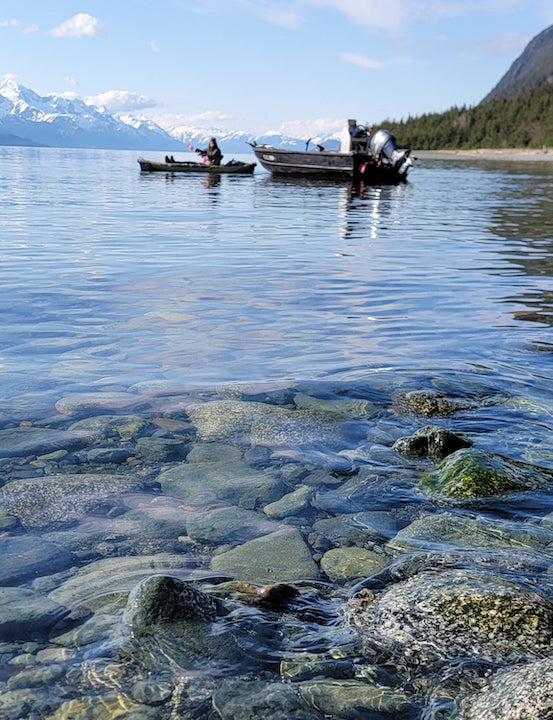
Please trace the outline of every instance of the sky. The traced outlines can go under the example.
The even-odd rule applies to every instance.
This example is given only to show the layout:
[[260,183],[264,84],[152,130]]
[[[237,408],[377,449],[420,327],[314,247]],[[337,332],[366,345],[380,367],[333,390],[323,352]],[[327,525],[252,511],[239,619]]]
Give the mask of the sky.
[[272,130],[303,137],[343,127],[346,117],[371,124],[478,103],[499,80],[533,37],[553,23],[553,0],[78,0],[0,0],[0,77],[7,74],[41,94],[73,94],[112,111],[150,117],[164,126],[191,125],[262,133]]

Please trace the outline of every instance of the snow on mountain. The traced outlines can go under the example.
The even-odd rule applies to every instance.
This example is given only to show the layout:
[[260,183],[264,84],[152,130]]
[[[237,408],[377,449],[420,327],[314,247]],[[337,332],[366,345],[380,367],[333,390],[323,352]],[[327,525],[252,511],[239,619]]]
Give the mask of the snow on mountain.
[[111,114],[104,109],[89,105],[79,98],[51,94],[42,97],[33,91],[18,84],[12,76],[6,76],[0,83],[0,134],[15,135],[39,144],[60,147],[73,147],[172,151],[185,149],[180,142],[154,123],[138,119],[121,118]]
[[[287,136],[277,131],[271,131],[261,136],[255,136],[244,131],[230,131],[215,127],[201,128],[185,125],[163,128],[147,117],[127,114],[112,114],[104,108],[91,105],[71,93],[40,95],[31,89],[21,86],[12,75],[6,75],[0,82],[0,136],[5,138],[14,137],[22,140],[21,144],[34,144],[58,147],[69,147],[146,150],[154,150],[164,152],[185,151],[197,147],[206,147],[211,137],[216,137],[224,153],[250,153],[248,143],[271,144],[290,149],[305,149],[305,140]],[[339,140],[333,135],[313,137],[311,147],[318,143],[330,148],[339,147]]]

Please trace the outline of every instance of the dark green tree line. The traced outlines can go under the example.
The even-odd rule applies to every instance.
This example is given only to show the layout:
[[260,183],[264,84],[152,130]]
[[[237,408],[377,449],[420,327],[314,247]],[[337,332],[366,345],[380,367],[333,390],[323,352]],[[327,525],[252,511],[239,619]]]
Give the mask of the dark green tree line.
[[421,150],[493,148],[540,148],[545,145],[553,147],[553,85],[546,83],[518,97],[493,100],[473,107],[454,107],[443,113],[426,114],[400,121],[386,120],[374,127],[385,127],[394,133],[400,145]]

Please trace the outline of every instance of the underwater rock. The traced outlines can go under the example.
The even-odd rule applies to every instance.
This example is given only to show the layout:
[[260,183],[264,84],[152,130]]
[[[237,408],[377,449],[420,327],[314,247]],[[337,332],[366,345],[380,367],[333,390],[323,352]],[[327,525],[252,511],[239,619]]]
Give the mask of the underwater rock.
[[376,498],[385,495],[387,479],[381,482],[379,475],[368,470],[362,469],[356,474],[351,476],[340,486],[331,490],[322,490],[315,495],[312,501],[313,506],[331,514],[353,514],[364,510],[368,507],[374,507]]
[[202,513],[195,513],[187,519],[186,526],[187,535],[195,542],[202,542],[210,544],[221,544],[242,543],[260,536],[266,535],[278,529],[278,524],[267,519],[252,511],[235,506],[229,506]]
[[322,411],[334,413],[345,416],[343,418],[369,418],[376,414],[380,409],[368,400],[342,397],[327,399],[321,398],[301,392],[295,394],[293,400],[297,409]]
[[70,416],[84,414],[89,414],[93,411],[123,411],[143,406],[145,402],[144,398],[138,395],[124,392],[96,392],[70,395],[57,401],[55,406],[57,411],[62,414]]
[[459,449],[471,447],[472,442],[441,427],[432,425],[428,425],[416,431],[414,435],[400,438],[394,443],[393,447],[399,453],[411,457],[424,457],[428,456],[434,459],[441,460]]
[[69,610],[56,602],[23,588],[7,587],[0,587],[0,642],[36,640],[46,638],[57,629],[61,632],[65,627]]
[[323,720],[323,715],[313,708],[306,707],[300,698],[297,687],[282,683],[271,683],[260,680],[230,680],[224,682],[213,694],[212,702],[214,708],[222,720],[282,720]]
[[305,485],[301,485],[292,492],[283,495],[280,499],[265,506],[263,510],[266,515],[272,518],[282,518],[295,515],[310,506],[310,501],[313,494],[313,488]]
[[74,610],[83,608],[100,613],[113,614],[125,607],[130,592],[142,580],[152,575],[153,572],[190,575],[191,569],[195,567],[195,561],[184,555],[159,554],[106,558],[93,562],[82,568],[74,575],[49,594],[49,598]]
[[497,674],[491,679],[489,686],[461,701],[459,714],[454,717],[460,720],[544,720],[550,717],[553,706],[553,660],[549,658],[526,664]]
[[11,458],[43,455],[60,449],[75,450],[86,447],[90,439],[84,432],[37,427],[22,427],[0,430],[0,458]]
[[194,586],[187,582],[174,577],[165,575],[154,575],[141,581],[130,593],[124,615],[125,622],[136,633],[147,631],[152,627],[180,621],[197,621],[206,622],[214,620],[221,608],[219,601],[198,590]]
[[38,528],[66,524],[80,519],[94,509],[120,494],[137,491],[144,486],[144,481],[133,475],[95,474],[58,474],[46,477],[21,479],[12,481],[0,488],[0,503],[5,511],[19,518],[22,524],[28,528]]
[[293,656],[282,660],[280,664],[280,673],[283,680],[289,680],[295,682],[299,682],[319,677],[343,679],[348,678],[353,678],[355,673],[355,665],[354,658],[334,658],[324,654],[300,654],[294,658]]
[[402,691],[372,684],[365,681],[350,679],[332,679],[323,678],[299,683],[299,690],[301,698],[309,705],[316,708],[323,713],[325,717],[364,717],[366,713],[371,713],[375,712],[395,718],[401,718],[414,715],[417,706]]
[[63,702],[54,713],[47,716],[46,720],[158,720],[158,712],[154,709],[137,703],[127,696],[110,693],[99,696],[86,696]]
[[244,449],[239,447],[224,443],[212,442],[194,442],[186,457],[187,463],[206,463],[210,462],[217,463],[225,462],[229,463],[238,462],[242,460]]
[[393,396],[392,401],[394,410],[401,413],[412,413],[426,417],[439,416],[448,416],[460,411],[473,407],[474,405],[468,401],[461,398],[453,397],[448,397],[431,390],[423,390],[419,391],[401,392]]
[[135,448],[136,453],[150,463],[159,462],[167,462],[185,458],[189,445],[185,440],[174,438],[150,437],[142,437],[137,440]]
[[366,653],[371,654],[375,647],[393,654],[400,653],[402,658],[413,665],[450,661],[458,657],[469,657],[498,662],[514,662],[529,658],[538,658],[551,653],[553,646],[553,603],[542,594],[525,586],[482,571],[445,569],[436,571],[424,571],[407,580],[389,586],[376,596],[368,590],[361,590],[346,603],[345,616],[348,623],[358,632]]
[[432,491],[456,499],[469,499],[489,497],[530,489],[553,479],[553,475],[529,465],[512,461],[479,449],[461,449],[450,455],[434,469],[426,473],[422,479],[422,484]]
[[71,553],[53,543],[45,541],[43,538],[31,535],[0,537],[0,585],[14,585],[31,578],[52,574],[69,567],[74,563],[75,558]]
[[530,524],[518,523],[510,523],[506,521],[467,514],[443,512],[420,517],[398,532],[385,548],[394,552],[410,552],[414,550],[438,550],[448,546],[460,548],[490,548],[547,552],[547,546],[553,541],[553,534],[550,530]]
[[222,400],[192,405],[187,408],[187,412],[196,429],[198,439],[206,441],[230,441],[248,445],[263,445],[269,447],[276,447],[292,445],[316,444],[331,447],[341,446],[345,441],[341,427],[344,417],[340,414],[325,411],[293,410],[278,406],[255,402],[244,402],[229,400]]
[[438,550],[448,546],[459,548],[492,548],[532,552],[549,552],[547,547],[553,540],[553,531],[527,523],[511,523],[507,521],[460,513],[443,512],[432,515],[423,515],[404,528],[387,544],[386,548],[394,552],[410,552],[414,550]]
[[293,528],[285,528],[276,532],[250,541],[233,549],[214,556],[211,561],[211,569],[222,574],[225,574],[245,582],[258,583],[287,582],[305,579],[312,579],[318,577],[318,568],[311,556],[310,552],[299,531]]
[[188,506],[203,507],[215,504],[228,503],[249,509],[253,509],[279,499],[286,491],[284,484],[277,478],[254,469],[242,462],[221,462],[192,463],[183,462],[161,473],[157,478],[164,493],[185,500]]
[[[331,546],[341,547],[346,546],[354,546],[361,547],[370,546],[374,541],[378,541],[388,537],[394,537],[400,527],[404,526],[406,521],[399,518],[391,511],[366,511],[352,514],[340,514],[333,517],[321,519],[313,523],[313,540],[319,546],[325,541]],[[309,539],[313,545],[311,535]],[[318,536],[317,541],[314,536]]]
[[149,423],[137,415],[97,415],[72,423],[69,428],[69,431],[77,433],[84,433],[98,440],[105,440],[113,438],[121,440],[130,440],[139,437],[149,427]]
[[321,568],[326,574],[333,581],[364,577],[368,577],[378,572],[385,567],[389,560],[386,556],[368,549],[356,547],[343,547],[329,550],[323,556],[321,560]]
[[92,464],[124,464],[128,459],[134,455],[134,450],[130,448],[104,447],[90,449],[86,454],[87,461]]

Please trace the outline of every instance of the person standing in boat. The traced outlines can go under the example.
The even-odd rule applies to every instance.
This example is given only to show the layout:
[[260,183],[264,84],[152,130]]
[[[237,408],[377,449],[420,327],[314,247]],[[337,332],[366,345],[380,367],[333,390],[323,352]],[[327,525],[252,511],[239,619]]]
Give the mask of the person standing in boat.
[[223,157],[222,153],[218,146],[215,138],[211,138],[208,147],[204,149],[195,148],[195,152],[207,158],[209,164],[219,166]]

